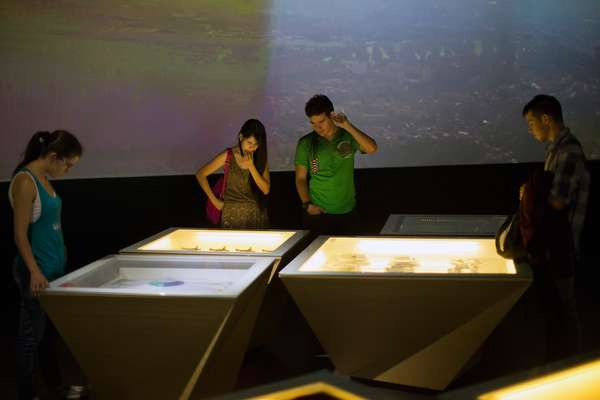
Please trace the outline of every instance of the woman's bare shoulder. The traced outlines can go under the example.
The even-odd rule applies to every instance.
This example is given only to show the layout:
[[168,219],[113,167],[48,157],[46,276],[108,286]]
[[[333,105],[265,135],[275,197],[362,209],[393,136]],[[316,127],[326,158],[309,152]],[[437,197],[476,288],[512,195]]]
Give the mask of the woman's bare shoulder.
[[27,198],[28,197],[34,198],[36,193],[35,184],[31,176],[27,173],[19,173],[13,178],[12,192],[13,198],[23,197]]

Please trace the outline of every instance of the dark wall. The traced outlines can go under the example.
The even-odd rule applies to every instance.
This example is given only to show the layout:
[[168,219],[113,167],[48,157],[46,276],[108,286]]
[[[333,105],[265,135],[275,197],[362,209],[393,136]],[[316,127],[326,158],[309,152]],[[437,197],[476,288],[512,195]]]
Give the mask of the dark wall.
[[[68,270],[78,268],[171,226],[194,227],[207,226],[204,217],[205,196],[197,184],[194,176],[183,176],[65,180],[53,183],[63,200],[63,226],[69,257]],[[358,209],[363,223],[363,234],[377,234],[390,213],[475,214],[497,214],[510,213],[516,209],[518,188],[537,164],[506,164],[437,167],[368,169],[356,171]],[[272,187],[269,210],[273,228],[300,228],[301,210],[295,189],[293,172],[274,172],[272,176]],[[15,251],[12,241],[12,215],[6,196],[8,184],[3,182],[0,186],[0,234],[2,238],[0,246],[0,276],[3,312],[10,312],[16,305],[16,291],[9,271]],[[592,173],[592,190],[584,244],[593,242],[593,237],[598,237],[598,212],[594,206],[600,196],[593,178],[600,175],[600,162],[591,162],[589,166]],[[586,251],[586,266],[598,265],[596,256]],[[592,274],[592,268],[581,275]]]

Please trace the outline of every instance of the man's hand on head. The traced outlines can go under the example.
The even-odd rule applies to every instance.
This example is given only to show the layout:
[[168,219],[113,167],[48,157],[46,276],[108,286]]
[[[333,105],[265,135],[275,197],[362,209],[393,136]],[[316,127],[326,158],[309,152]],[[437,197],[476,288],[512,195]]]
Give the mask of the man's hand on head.
[[350,122],[345,114],[343,113],[331,112],[330,117],[338,127],[347,128],[350,124]]

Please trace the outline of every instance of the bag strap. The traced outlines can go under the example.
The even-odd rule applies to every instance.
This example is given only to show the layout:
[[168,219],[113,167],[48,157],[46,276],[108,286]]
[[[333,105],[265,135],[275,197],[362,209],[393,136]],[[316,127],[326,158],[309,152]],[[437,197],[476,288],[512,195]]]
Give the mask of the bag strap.
[[226,159],[224,164],[224,168],[223,189],[223,193],[225,193],[227,181],[227,179],[230,167],[231,161],[233,154],[231,148],[227,148],[227,154]]
[[310,168],[312,175],[316,175],[318,172],[318,161],[317,157],[318,143],[319,138],[317,133],[313,131],[311,135],[311,147],[309,163]]

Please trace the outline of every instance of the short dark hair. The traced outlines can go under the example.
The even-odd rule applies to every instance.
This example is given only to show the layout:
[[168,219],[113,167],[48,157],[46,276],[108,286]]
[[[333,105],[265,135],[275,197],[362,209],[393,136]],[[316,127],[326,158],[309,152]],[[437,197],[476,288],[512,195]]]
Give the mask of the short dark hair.
[[537,95],[530,101],[525,105],[523,109],[522,114],[524,116],[531,111],[535,116],[539,118],[543,114],[549,115],[555,121],[562,124],[563,122],[562,108],[560,103],[555,97],[548,95]]
[[322,94],[316,94],[308,100],[305,106],[305,112],[307,117],[318,115],[325,113],[329,116],[334,110],[333,104],[330,99],[326,96]]

